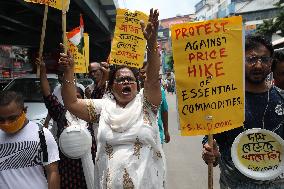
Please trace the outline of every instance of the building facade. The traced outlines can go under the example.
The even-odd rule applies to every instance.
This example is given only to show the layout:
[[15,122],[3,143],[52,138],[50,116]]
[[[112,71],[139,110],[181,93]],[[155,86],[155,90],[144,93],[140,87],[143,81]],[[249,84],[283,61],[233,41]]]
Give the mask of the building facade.
[[263,23],[263,19],[264,20],[272,18],[275,18],[279,11],[275,4],[280,0],[202,0],[195,5],[195,12],[197,20],[206,20],[241,15],[244,23],[246,34],[253,33],[255,32],[258,25]]
[[166,63],[170,59],[172,55],[171,35],[170,30],[171,25],[188,22],[194,21],[195,19],[195,14],[189,14],[187,15],[177,15],[176,17],[164,19],[160,20],[160,23],[158,33],[158,41],[160,50],[161,58],[161,69],[160,73],[163,74],[164,74],[170,70],[168,69],[170,69]]

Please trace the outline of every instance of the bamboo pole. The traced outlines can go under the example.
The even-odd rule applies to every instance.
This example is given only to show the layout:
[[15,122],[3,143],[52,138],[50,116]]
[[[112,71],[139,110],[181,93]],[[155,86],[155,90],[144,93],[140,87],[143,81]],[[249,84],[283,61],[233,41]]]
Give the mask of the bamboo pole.
[[66,28],[66,17],[67,11],[65,5],[64,7],[65,3],[65,0],[62,0],[62,38],[64,49],[64,53],[67,54],[67,43]]
[[[208,163],[208,189],[213,189],[213,163]],[[208,143],[211,148],[212,146],[212,151],[213,149],[213,136],[214,135],[210,134],[208,136]]]
[[64,48],[64,52],[66,55],[67,51],[67,43],[66,28],[66,12],[62,11],[62,30],[63,34],[62,32],[62,37]]
[[[42,29],[40,42],[39,55],[39,59],[41,63],[42,60],[42,56],[43,52],[44,42],[45,36],[46,26],[48,11],[48,5],[45,5],[44,15],[43,20]],[[37,77],[41,76],[40,75],[40,67],[41,66],[37,65]]]

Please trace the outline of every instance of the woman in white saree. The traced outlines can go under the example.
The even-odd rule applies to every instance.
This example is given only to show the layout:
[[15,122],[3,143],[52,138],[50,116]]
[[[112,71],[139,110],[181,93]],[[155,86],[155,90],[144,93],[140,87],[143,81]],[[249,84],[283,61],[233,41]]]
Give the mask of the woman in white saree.
[[137,74],[133,69],[126,66],[117,66],[109,75],[109,87],[111,95],[107,95],[102,99],[85,100],[76,98],[74,87],[73,61],[69,54],[62,54],[59,63],[65,66],[64,78],[62,90],[62,94],[65,106],[69,111],[78,117],[88,122],[92,122],[99,119],[99,123],[97,139],[97,151],[95,169],[95,188],[120,189],[157,189],[164,188],[165,184],[165,175],[166,171],[164,154],[160,143],[159,132],[157,124],[157,110],[161,100],[161,95],[159,79],[160,60],[157,48],[158,14],[158,10],[150,10],[149,22],[146,27],[141,23],[142,29],[147,42],[147,60],[148,64],[147,73],[147,80],[145,81],[144,88],[139,91],[138,86]]

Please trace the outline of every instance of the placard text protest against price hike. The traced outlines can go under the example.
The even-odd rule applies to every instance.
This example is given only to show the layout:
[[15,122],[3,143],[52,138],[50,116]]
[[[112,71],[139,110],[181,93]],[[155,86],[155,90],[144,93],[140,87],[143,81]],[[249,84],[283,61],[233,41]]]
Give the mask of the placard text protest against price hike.
[[172,41],[173,45],[174,65],[177,86],[178,104],[182,135],[194,135],[213,134],[218,133],[242,126],[244,119],[244,105],[243,82],[243,55],[242,32],[242,21],[241,17],[232,17],[230,18],[219,19],[200,22],[195,22],[173,25],[171,28]]

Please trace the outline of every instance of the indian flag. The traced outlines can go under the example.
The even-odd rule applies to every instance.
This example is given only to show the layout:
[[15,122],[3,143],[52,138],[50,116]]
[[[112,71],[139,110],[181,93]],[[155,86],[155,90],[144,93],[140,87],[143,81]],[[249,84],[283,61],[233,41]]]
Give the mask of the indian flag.
[[80,15],[80,26],[67,33],[67,37],[70,42],[75,46],[78,48],[78,52],[82,54],[83,54],[84,44],[84,25],[82,15]]

